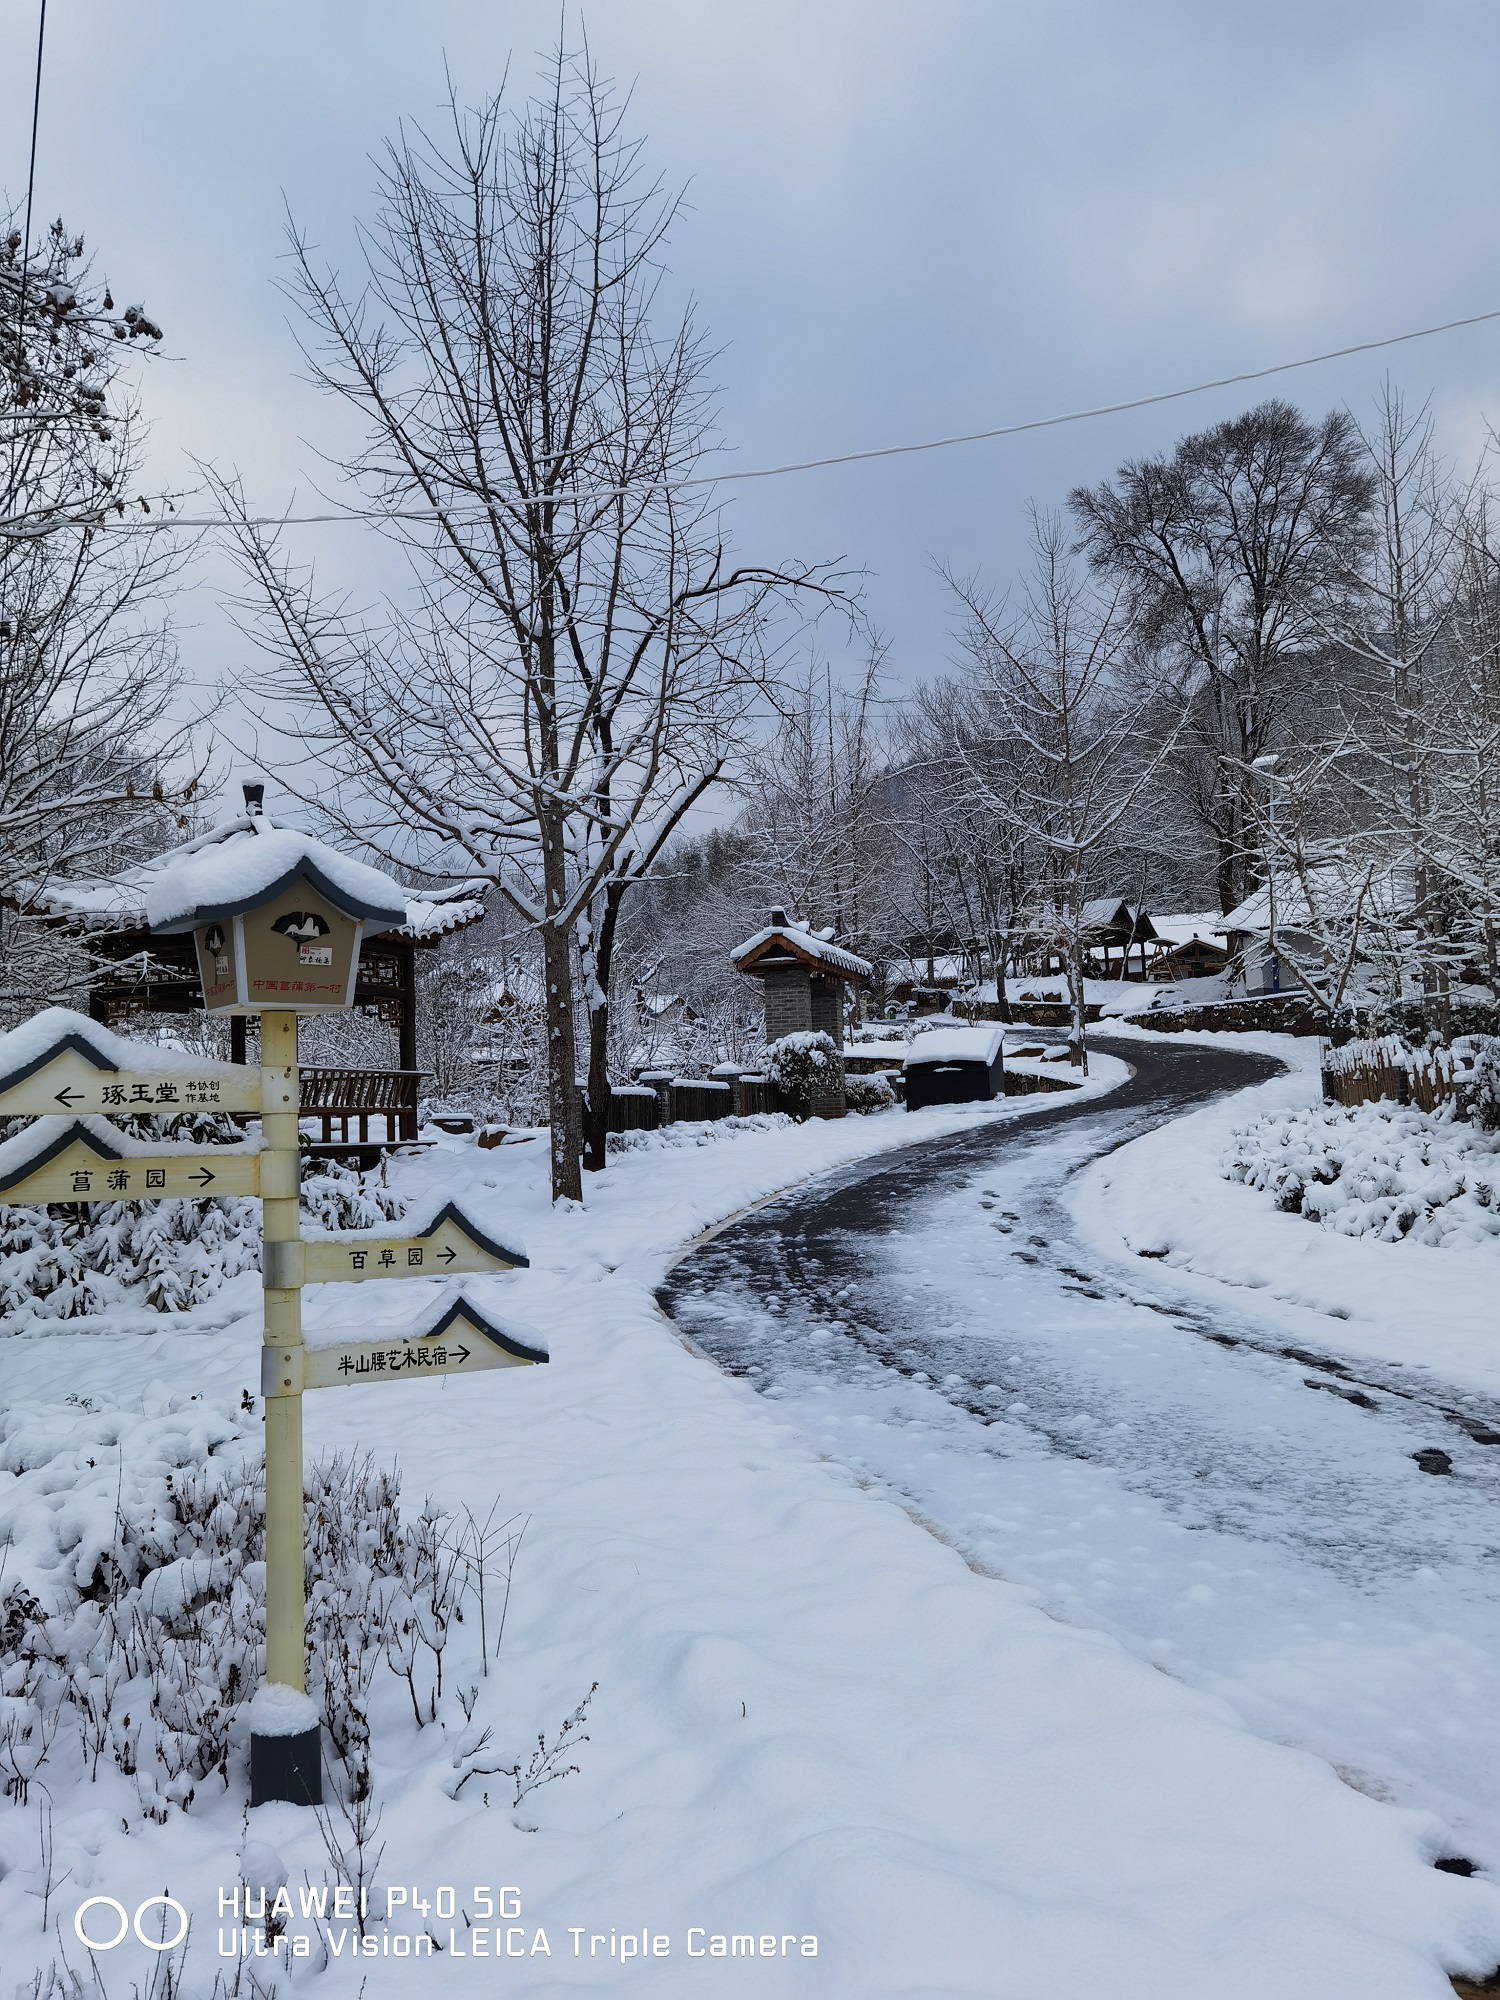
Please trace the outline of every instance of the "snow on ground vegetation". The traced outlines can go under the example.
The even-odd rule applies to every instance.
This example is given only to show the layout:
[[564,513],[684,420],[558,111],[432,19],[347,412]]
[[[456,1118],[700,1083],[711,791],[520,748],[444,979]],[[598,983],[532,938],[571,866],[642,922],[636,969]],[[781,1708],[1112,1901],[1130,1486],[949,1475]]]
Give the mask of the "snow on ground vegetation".
[[[1361,1107],[1366,1115],[1337,1113],[1324,1123],[1316,1039],[1255,1033],[1173,1036],[1178,1043],[1240,1048],[1276,1055],[1288,1066],[1285,1074],[1150,1133],[1080,1175],[1071,1203],[1081,1231],[1102,1253],[1164,1260],[1211,1301],[1222,1284],[1253,1289],[1294,1309],[1288,1322],[1305,1338],[1336,1344],[1339,1351],[1440,1373],[1463,1387],[1490,1394],[1500,1391],[1500,1342],[1495,1329],[1496,1251],[1478,1219],[1488,1214],[1470,1184],[1487,1180],[1489,1134],[1435,1119],[1410,1128],[1398,1107]],[[1276,1191],[1239,1174],[1232,1162],[1251,1149],[1270,1175],[1282,1131],[1293,1155],[1305,1137],[1311,1166],[1314,1134],[1351,1135],[1350,1174],[1342,1190],[1354,1207],[1347,1224],[1339,1223],[1338,1181],[1311,1184],[1314,1217],[1278,1205]],[[1435,1211],[1394,1241],[1381,1232],[1423,1186]],[[1381,1175],[1403,1178],[1407,1192],[1381,1192]],[[1123,1040],[1150,1032],[1122,1024],[1109,1030]],[[1337,1152],[1319,1152],[1330,1172]]]
[[1269,1194],[1277,1207],[1341,1234],[1438,1247],[1492,1243],[1500,1233],[1500,1136],[1454,1119],[1447,1111],[1431,1113],[1391,1103],[1374,1102],[1352,1107],[1318,1105],[1267,1114],[1236,1132],[1220,1163],[1224,1178]]
[[[1442,1967],[1486,1973],[1500,1957],[1500,1891],[1435,1870],[1441,1823],[1357,1795],[1319,1759],[1260,1741],[1216,1698],[1180,1686],[1105,1636],[1054,1623],[1025,1590],[976,1574],[926,1527],[816,1455],[772,1405],[679,1341],[652,1298],[670,1261],[694,1234],[806,1175],[978,1121],[1026,1119],[1050,1101],[1032,1097],[794,1127],[769,1122],[704,1144],[631,1148],[589,1181],[587,1208],[549,1205],[544,1142],[485,1150],[457,1137],[398,1163],[392,1180],[412,1211],[448,1197],[531,1256],[531,1269],[468,1282],[476,1304],[520,1312],[546,1330],[551,1365],[447,1382],[347,1387],[306,1399],[314,1590],[332,1803],[322,1816],[274,1805],[246,1814],[239,1698],[256,1662],[252,1412],[261,1324],[257,1280],[244,1272],[192,1311],[107,1323],[33,1325],[7,1346],[0,1510],[8,1577],[37,1601],[15,1621],[47,1642],[6,1654],[6,1703],[31,1703],[50,1742],[0,1805],[0,1922],[9,1984],[68,1957],[93,1993],[71,1918],[83,1897],[176,1897],[192,1917],[181,1995],[238,1978],[244,1892],[286,1888],[287,1930],[251,1968],[265,1988],[329,1997],[616,1991],[1021,2000],[1059,1986],[1112,2000],[1394,2000],[1449,1992]],[[427,1281],[312,1293],[310,1331],[420,1309]],[[146,1986],[154,1960],[133,1940],[97,1960],[112,1995]],[[130,1635],[101,1744],[98,1687],[111,1670],[110,1615]],[[216,1737],[181,1709],[213,1665]],[[339,1915],[331,1890],[364,1881],[369,1915]],[[1086,1089],[1111,1089],[1124,1066],[1099,1057]],[[114,1728],[142,1728],[129,1772]],[[474,1554],[487,1535],[491,1569],[481,1592]],[[126,1523],[134,1550],[110,1577]],[[166,1782],[139,1783],[145,1751]]]

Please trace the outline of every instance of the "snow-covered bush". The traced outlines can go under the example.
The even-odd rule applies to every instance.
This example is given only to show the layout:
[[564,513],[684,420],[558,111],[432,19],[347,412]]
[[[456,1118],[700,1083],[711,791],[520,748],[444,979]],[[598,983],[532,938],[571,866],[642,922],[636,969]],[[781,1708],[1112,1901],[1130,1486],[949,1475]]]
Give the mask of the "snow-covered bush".
[[[170,1199],[155,1202],[63,1203],[23,1207],[0,1205],[0,1316],[63,1320],[94,1316],[126,1304],[163,1312],[184,1311],[210,1297],[226,1280],[259,1266],[260,1204],[252,1199],[222,1197],[202,1200]],[[326,1229],[371,1228],[401,1215],[402,1205],[393,1193],[336,1162],[305,1162],[301,1193],[304,1217]],[[131,1136],[176,1144],[212,1145],[240,1139],[240,1130],[224,1117],[198,1113],[118,1121]]]
[[1500,1131],[1500,1038],[1487,1037],[1482,1039],[1477,1038],[1467,1096],[1467,1113],[1472,1122],[1486,1132]]
[[[22,1804],[43,1766],[95,1782],[111,1763],[133,1784],[143,1815],[163,1822],[214,1777],[227,1787],[231,1757],[246,1738],[245,1706],[255,1689],[264,1637],[263,1480],[259,1427],[194,1398],[180,1398],[153,1416],[74,1398],[67,1412],[33,1407],[0,1409],[0,1793]],[[365,1459],[338,1458],[311,1467],[306,1484],[309,1691],[320,1701],[347,1803],[369,1798],[370,1686],[382,1657],[407,1685],[420,1723],[436,1717],[446,1648],[477,1578],[468,1537],[428,1503],[414,1522],[401,1518],[398,1475]],[[509,1575],[491,1536],[490,1574]]]
[[1488,1242],[1500,1235],[1500,1136],[1454,1120],[1450,1111],[1427,1113],[1385,1101],[1353,1107],[1319,1106],[1269,1114],[1235,1133],[1220,1162],[1223,1177],[1269,1193],[1279,1208],[1347,1236],[1371,1235],[1388,1242],[1403,1240],[1438,1247]]
[[852,1112],[867,1114],[891,1108],[895,1102],[895,1095],[886,1077],[878,1075],[848,1075],[845,1080],[846,1106]]
[[839,1049],[827,1033],[820,1031],[802,1031],[786,1035],[768,1045],[765,1069],[795,1114],[803,1118],[809,1117],[814,1099],[839,1060]]

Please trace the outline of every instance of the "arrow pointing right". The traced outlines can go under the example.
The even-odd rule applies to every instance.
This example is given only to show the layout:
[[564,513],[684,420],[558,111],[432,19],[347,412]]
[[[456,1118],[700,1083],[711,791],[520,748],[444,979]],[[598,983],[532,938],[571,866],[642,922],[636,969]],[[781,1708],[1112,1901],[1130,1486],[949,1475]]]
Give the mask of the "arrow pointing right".
[[217,1178],[216,1174],[205,1168],[196,1173],[188,1176],[188,1178],[195,1180],[205,1187]]
[[446,1246],[441,1254],[445,1263],[451,1264],[456,1258],[457,1253],[452,1246]]
[[460,1344],[458,1348],[458,1358],[461,1363],[469,1358],[471,1351],[467,1346]]

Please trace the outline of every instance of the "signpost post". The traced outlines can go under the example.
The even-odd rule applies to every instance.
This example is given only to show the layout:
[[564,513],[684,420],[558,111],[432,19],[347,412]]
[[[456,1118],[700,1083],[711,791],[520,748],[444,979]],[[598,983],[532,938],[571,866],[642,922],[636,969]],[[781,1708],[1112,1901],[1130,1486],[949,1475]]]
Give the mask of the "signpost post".
[[[321,1730],[306,1701],[302,1397],[307,1389],[546,1363],[548,1354],[536,1340],[498,1326],[466,1299],[441,1298],[425,1322],[385,1337],[305,1349],[300,1294],[304,1284],[512,1270],[527,1259],[493,1240],[451,1204],[410,1236],[348,1235],[303,1241],[300,1226],[298,1014],[351,1007],[363,935],[405,923],[405,900],[397,885],[300,834],[251,828],[211,851],[160,871],[152,891],[154,930],[193,932],[207,1011],[260,1018],[260,1070],[165,1057],[60,1009],[0,1039],[0,1116],[32,1116],[37,1122],[0,1146],[0,1200],[11,1202],[143,1200],[211,1195],[259,1196],[262,1206],[264,1314],[261,1385],[264,1404],[266,1504],[266,1708],[277,1728],[251,1732],[251,1802],[321,1803]],[[117,1132],[108,1119],[189,1110],[246,1113],[261,1119],[260,1147],[152,1147]]]

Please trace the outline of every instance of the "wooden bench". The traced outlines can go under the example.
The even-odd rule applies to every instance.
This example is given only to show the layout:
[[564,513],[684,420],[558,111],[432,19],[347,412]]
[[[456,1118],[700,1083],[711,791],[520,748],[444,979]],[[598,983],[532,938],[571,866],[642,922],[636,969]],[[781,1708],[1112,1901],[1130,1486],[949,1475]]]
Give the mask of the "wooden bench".
[[[321,1148],[351,1144],[351,1123],[358,1122],[358,1143],[369,1146],[371,1118],[384,1119],[386,1145],[414,1142],[418,1136],[418,1088],[426,1072],[414,1070],[373,1071],[348,1068],[307,1067],[300,1070],[300,1114],[321,1119]],[[340,1128],[337,1143],[333,1131],[336,1120]]]

